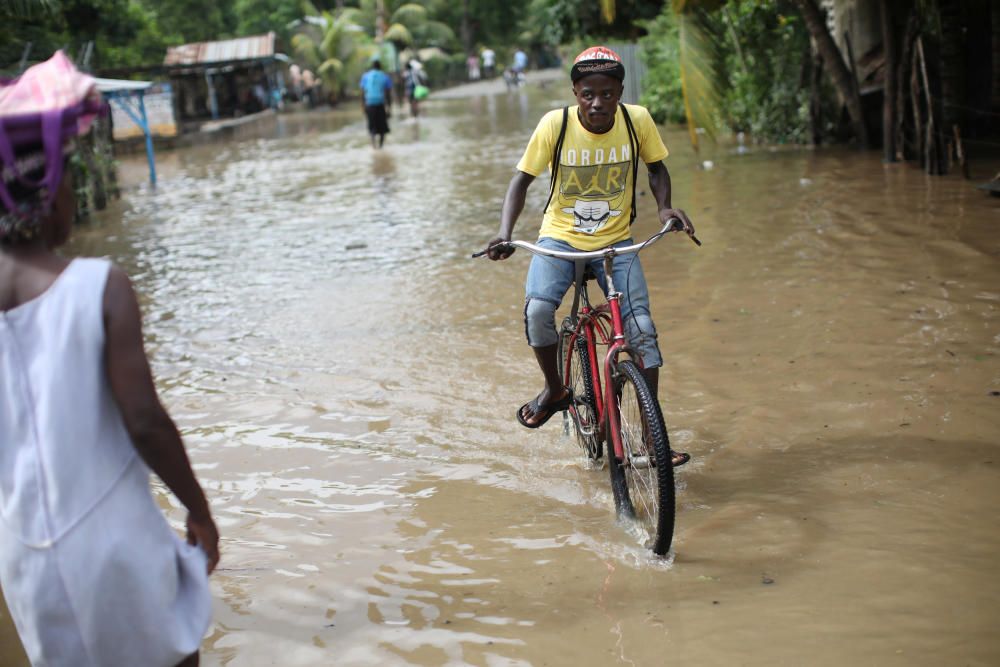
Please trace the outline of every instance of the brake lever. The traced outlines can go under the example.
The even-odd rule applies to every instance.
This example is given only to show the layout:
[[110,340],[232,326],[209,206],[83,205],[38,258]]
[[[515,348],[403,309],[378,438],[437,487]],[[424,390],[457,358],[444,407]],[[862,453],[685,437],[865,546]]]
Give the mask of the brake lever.
[[[675,231],[685,231],[683,226],[683,222],[677,217],[672,218],[670,226],[667,230],[668,232]],[[702,245],[701,241],[692,233],[688,233],[689,238],[698,246]]]
[[477,258],[486,255],[491,249],[503,246],[511,247],[511,243],[501,242],[488,247],[480,251],[476,252],[471,255],[471,258]]

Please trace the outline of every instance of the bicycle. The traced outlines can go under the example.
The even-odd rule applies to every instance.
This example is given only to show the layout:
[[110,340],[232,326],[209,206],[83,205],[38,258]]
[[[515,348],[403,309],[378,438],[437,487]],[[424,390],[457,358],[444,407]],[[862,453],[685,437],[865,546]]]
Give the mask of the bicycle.
[[[578,443],[591,460],[600,460],[606,448],[617,515],[638,521],[649,536],[647,544],[657,555],[666,555],[671,547],[675,518],[675,492],[671,452],[667,431],[658,402],[651,392],[643,374],[641,360],[626,340],[620,305],[623,294],[616,290],[613,280],[612,262],[615,256],[636,253],[660,239],[681,221],[671,217],[658,232],[642,243],[587,252],[571,252],[551,250],[523,241],[510,241],[505,246],[524,249],[535,254],[574,261],[576,269],[572,310],[562,323],[559,334],[559,355],[564,383],[572,393],[572,403],[564,413],[564,428],[567,433],[572,425]],[[607,292],[607,302],[594,306],[590,303],[586,283],[595,276],[586,269],[588,260],[603,258]],[[605,347],[603,383],[598,362],[597,346]],[[472,254],[476,257],[486,254],[488,249]],[[700,246],[700,241],[691,233],[690,238]]]

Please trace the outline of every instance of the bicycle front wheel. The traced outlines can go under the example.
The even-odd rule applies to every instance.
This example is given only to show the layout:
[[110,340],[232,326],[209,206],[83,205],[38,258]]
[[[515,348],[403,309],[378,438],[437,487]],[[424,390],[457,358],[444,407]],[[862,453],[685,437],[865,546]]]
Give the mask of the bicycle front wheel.
[[567,317],[561,330],[559,345],[560,372],[563,376],[563,382],[573,393],[574,399],[573,406],[564,413],[564,419],[567,423],[567,428],[573,428],[578,444],[591,460],[600,460],[602,453],[602,444],[598,437],[597,413],[595,405],[595,394],[586,340],[580,336],[571,344],[574,329],[572,320]]
[[621,510],[629,511],[648,536],[646,544],[655,554],[664,555],[669,551],[672,541],[675,516],[675,492],[672,461],[666,427],[658,403],[651,393],[642,372],[634,362],[626,360],[618,364],[615,382],[615,395],[619,419],[619,429],[624,457],[620,460],[616,459],[609,437],[608,446],[612,481],[616,494],[616,503]]

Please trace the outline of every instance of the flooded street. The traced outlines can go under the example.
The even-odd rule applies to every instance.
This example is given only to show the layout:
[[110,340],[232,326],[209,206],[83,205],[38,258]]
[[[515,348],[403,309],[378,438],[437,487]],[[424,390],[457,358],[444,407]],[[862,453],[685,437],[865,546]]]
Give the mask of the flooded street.
[[[660,397],[674,447],[694,457],[678,474],[677,534],[671,559],[654,559],[614,517],[607,470],[590,467],[556,418],[537,432],[518,427],[513,411],[542,387],[521,323],[526,252],[499,264],[468,257],[494,235],[507,182],[536,122],[546,110],[570,102],[568,79],[507,94],[435,93],[419,123],[394,115],[384,151],[372,151],[358,109],[281,116],[254,134],[157,154],[160,187],[149,189],[142,155],[121,162],[126,195],[94,224],[79,230],[67,254],[108,255],[130,272],[143,301],[148,349],[163,397],[182,432],[222,532],[222,562],[213,579],[215,618],[201,660],[207,666],[424,665],[997,665],[1000,659],[1000,251],[1000,203],[956,176],[928,177],[912,165],[882,165],[879,151],[750,149],[721,144],[693,154],[684,128],[663,128],[676,205],[690,213],[703,247],[673,235],[642,254],[664,358]],[[534,240],[549,183],[536,181],[515,235]],[[656,231],[655,209],[648,193],[640,199],[637,239]],[[0,664],[22,665],[5,614]],[[158,496],[178,529],[185,514],[160,485]]]

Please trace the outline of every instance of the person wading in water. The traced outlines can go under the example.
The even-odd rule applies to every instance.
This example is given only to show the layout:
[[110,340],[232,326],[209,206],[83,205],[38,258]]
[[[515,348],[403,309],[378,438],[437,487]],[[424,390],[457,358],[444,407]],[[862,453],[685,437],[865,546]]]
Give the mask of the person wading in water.
[[362,91],[362,104],[367,120],[368,129],[373,147],[381,148],[384,142],[384,137],[390,131],[387,118],[391,115],[392,91],[392,79],[382,70],[380,60],[372,60],[371,68],[362,75],[359,86]]

